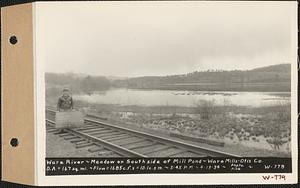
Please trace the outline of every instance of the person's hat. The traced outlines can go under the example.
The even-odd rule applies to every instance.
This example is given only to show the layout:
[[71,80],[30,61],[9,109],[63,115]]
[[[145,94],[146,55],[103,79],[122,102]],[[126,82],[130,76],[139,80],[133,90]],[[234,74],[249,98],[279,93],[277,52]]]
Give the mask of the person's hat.
[[67,88],[64,88],[63,91],[64,92],[68,92],[71,91]]

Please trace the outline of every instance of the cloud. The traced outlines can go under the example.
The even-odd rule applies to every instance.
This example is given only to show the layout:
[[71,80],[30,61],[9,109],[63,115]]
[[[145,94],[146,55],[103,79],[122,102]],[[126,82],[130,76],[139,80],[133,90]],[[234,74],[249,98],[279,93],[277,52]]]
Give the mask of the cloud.
[[46,62],[46,71],[53,72],[77,72],[100,75],[130,76],[175,74],[189,72],[201,69],[214,68],[231,69],[235,68],[242,69],[280,63],[291,60],[292,33],[295,2],[237,2],[233,3],[225,2],[103,2],[95,2],[85,5],[78,3],[51,3],[51,5],[42,3],[38,6],[37,23],[38,50],[42,57],[41,61]]

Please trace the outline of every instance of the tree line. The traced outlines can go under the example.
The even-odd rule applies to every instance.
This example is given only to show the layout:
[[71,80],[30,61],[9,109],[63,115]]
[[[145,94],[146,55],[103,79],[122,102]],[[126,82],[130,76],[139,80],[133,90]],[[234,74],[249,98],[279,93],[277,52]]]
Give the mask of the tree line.
[[101,76],[93,76],[81,74],[69,73],[46,73],[45,78],[48,86],[69,87],[75,92],[90,92],[109,89],[111,87],[122,87],[136,89],[162,89],[185,90],[250,90],[285,91],[289,91],[290,89],[291,69],[290,64],[281,64],[244,71],[238,70],[227,71],[221,70],[217,70],[195,71],[190,73],[178,75],[156,76],[149,76],[121,79],[109,79],[109,77]]

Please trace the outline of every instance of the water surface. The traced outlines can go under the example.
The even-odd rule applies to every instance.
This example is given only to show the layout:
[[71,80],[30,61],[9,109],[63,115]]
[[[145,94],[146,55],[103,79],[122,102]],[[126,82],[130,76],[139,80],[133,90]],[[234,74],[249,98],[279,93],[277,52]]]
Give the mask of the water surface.
[[264,106],[269,106],[290,103],[290,92],[226,92],[202,91],[183,91],[161,90],[146,90],[124,89],[109,89],[111,90],[95,92],[91,94],[82,94],[73,96],[75,100],[80,100],[91,103],[102,104],[130,105],[147,106],[181,106],[190,107],[195,106],[204,102],[211,101],[216,105],[226,105],[251,106],[255,107]]

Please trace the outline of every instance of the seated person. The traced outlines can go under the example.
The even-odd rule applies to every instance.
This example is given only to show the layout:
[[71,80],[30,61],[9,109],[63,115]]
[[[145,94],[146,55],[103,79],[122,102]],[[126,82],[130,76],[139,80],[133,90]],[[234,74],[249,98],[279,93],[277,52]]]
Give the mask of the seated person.
[[73,100],[71,96],[70,95],[70,90],[66,88],[62,90],[64,91],[63,92],[61,97],[59,97],[57,105],[57,110],[60,111],[71,111],[73,108]]

